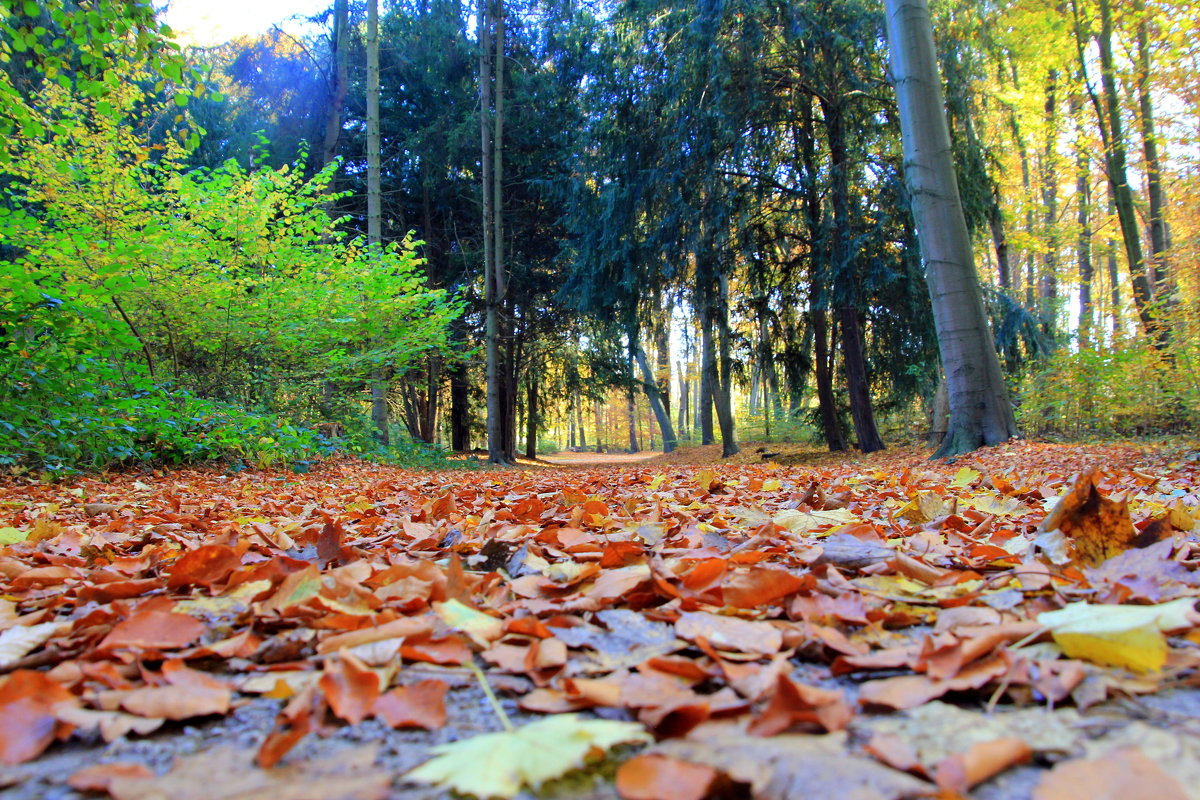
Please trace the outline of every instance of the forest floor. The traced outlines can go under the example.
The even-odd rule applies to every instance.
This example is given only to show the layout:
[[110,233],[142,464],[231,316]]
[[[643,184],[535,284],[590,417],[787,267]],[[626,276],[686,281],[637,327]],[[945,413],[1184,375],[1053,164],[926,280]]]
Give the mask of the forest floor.
[[[510,471],[417,472],[347,460],[328,460],[304,475],[195,469],[94,475],[53,484],[8,477],[0,485],[0,768],[0,797],[141,800],[449,797],[451,786],[527,798],[1016,798],[1200,797],[1200,461],[1196,442],[1177,441],[1075,445],[1018,442],[935,463],[920,448],[846,457],[751,443],[733,463],[717,463],[706,449],[599,464],[590,453]],[[446,744],[444,774],[415,782],[408,773]],[[550,779],[539,793],[517,788],[522,775]],[[506,729],[490,693],[519,732],[476,738]],[[603,731],[593,720],[628,723]]]

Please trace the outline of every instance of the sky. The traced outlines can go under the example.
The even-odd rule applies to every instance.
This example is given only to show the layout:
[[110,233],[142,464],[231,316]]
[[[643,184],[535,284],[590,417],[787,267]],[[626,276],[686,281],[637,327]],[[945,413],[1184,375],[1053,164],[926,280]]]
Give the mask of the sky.
[[177,33],[177,39],[182,43],[203,46],[217,45],[239,36],[262,33],[277,24],[294,34],[302,30],[298,22],[284,22],[293,15],[309,16],[316,14],[332,5],[332,0],[169,0],[166,12],[159,16]]

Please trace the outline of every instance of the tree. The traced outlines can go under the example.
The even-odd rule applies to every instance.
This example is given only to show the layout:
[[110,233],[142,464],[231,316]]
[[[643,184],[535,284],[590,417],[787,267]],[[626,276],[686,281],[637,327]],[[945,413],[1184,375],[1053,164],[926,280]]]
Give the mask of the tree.
[[887,32],[901,123],[906,173],[922,256],[925,264],[942,362],[947,381],[950,415],[947,433],[935,456],[943,457],[1002,442],[1017,434],[1017,428],[986,317],[953,163],[927,0],[885,0]]
[[[367,156],[368,166],[367,189],[367,242],[370,252],[378,252],[382,247],[380,157],[378,0],[368,0],[367,37],[366,41],[367,73],[366,103],[367,107]],[[379,364],[372,378],[371,390],[372,400],[372,419],[378,430],[381,442],[386,446],[390,444],[388,394],[390,365]]]

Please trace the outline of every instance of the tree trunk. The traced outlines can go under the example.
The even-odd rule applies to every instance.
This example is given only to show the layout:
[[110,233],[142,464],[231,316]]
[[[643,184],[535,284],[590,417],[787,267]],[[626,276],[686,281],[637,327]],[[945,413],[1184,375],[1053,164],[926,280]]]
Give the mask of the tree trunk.
[[728,458],[739,453],[739,448],[736,441],[735,423],[732,411],[732,336],[729,324],[728,303],[729,290],[728,277],[722,273],[718,278],[717,314],[715,322],[717,327],[719,357],[717,379],[714,385],[713,399],[722,438],[722,458]]
[[689,411],[691,400],[689,391],[690,387],[686,363],[682,361],[678,363],[679,384],[678,423],[678,435],[687,437],[689,429]]
[[814,366],[818,400],[818,407],[822,428],[830,452],[844,452],[847,447],[838,417],[833,387],[833,370],[826,310],[817,308],[809,311],[811,329],[815,348],[815,361]]
[[1045,140],[1041,158],[1041,192],[1044,211],[1043,222],[1044,232],[1043,269],[1038,281],[1038,302],[1043,332],[1053,340],[1055,333],[1054,316],[1057,311],[1054,307],[1057,296],[1058,249],[1057,221],[1058,213],[1058,182],[1057,161],[1058,129],[1057,96],[1058,70],[1050,69],[1047,75],[1044,111]]
[[1171,288],[1171,280],[1167,254],[1168,245],[1165,215],[1166,200],[1161,178],[1161,163],[1156,132],[1152,97],[1150,87],[1150,49],[1148,41],[1148,19],[1144,0],[1138,0],[1136,7],[1139,17],[1137,27],[1137,85],[1147,187],[1151,251],[1150,256],[1153,269],[1153,291],[1156,299],[1168,298]]
[[452,451],[461,452],[470,449],[470,423],[469,388],[467,368],[466,364],[456,364],[450,373],[450,391],[451,409],[450,413],[451,443]]
[[[651,371],[647,357],[640,346],[635,346],[635,357],[642,374],[644,390],[660,431],[663,444],[663,452],[672,452],[677,446],[676,434],[671,422],[670,412],[663,401],[654,375]],[[686,396],[682,396],[681,401],[681,411],[686,405]]]
[[[1019,123],[1015,108],[1010,110],[1010,125],[1018,151],[1021,170],[1023,192],[1027,203],[1025,218],[1025,236],[1031,240],[1033,236],[1034,221],[1032,200],[1032,183],[1030,161],[1027,145]],[[1024,288],[1025,307],[1033,309],[1035,302],[1035,263],[1032,251],[1027,251],[1025,255],[1026,263],[1026,270]],[[1013,84],[1013,88],[1019,91],[1019,75],[1015,62],[1010,65]]]
[[717,381],[716,374],[716,366],[717,360],[711,326],[711,322],[707,317],[707,300],[705,306],[699,309],[701,329],[701,365],[700,374],[698,418],[701,436],[701,445],[709,445],[715,442],[713,418],[714,385]]
[[845,306],[838,310],[842,337],[842,350],[851,410],[858,446],[862,452],[869,453],[885,449],[875,422],[871,405],[869,382],[861,338],[861,329],[856,308]]
[[671,409],[671,371],[670,348],[671,310],[668,306],[663,312],[664,316],[660,324],[657,328],[655,340],[656,360],[656,366],[655,377],[661,402],[669,418]]
[[627,407],[629,427],[629,453],[635,453],[640,452],[640,447],[637,429],[637,413],[632,373],[627,388]]
[[1071,113],[1075,121],[1076,134],[1075,149],[1076,217],[1077,231],[1076,246],[1079,286],[1079,317],[1078,336],[1080,348],[1090,347],[1095,314],[1092,296],[1094,276],[1092,257],[1092,236],[1090,216],[1091,196],[1091,178],[1088,153],[1085,138],[1085,129],[1082,117],[1082,101],[1077,93],[1073,93],[1070,100]]
[[334,28],[331,43],[331,59],[333,63],[333,82],[328,95],[321,166],[325,167],[336,158],[338,143],[342,128],[342,118],[348,87],[348,71],[347,54],[349,43],[348,0],[335,0],[333,8],[333,24]]
[[1115,203],[1130,274],[1135,306],[1142,324],[1157,346],[1161,347],[1165,342],[1156,328],[1154,314],[1151,308],[1152,292],[1146,272],[1136,211],[1132,190],[1127,180],[1126,165],[1126,146],[1112,50],[1113,25],[1110,0],[1100,0],[1101,30],[1097,40],[1101,64],[1101,75],[1104,99],[1103,113],[1097,108],[1102,120],[1108,121],[1105,152],[1108,177]]
[[535,460],[537,455],[537,438],[539,407],[536,374],[534,370],[526,370],[526,457],[531,460]]
[[[379,88],[379,59],[378,0],[368,0],[366,49],[367,69],[366,103],[367,109],[367,158],[368,164],[367,187],[367,239],[369,248],[377,255],[382,248],[381,207]],[[381,442],[386,446],[390,445],[388,394],[388,367],[384,365],[375,370],[372,376],[372,419],[379,433]]]
[[944,457],[999,443],[1018,433],[985,313],[955,173],[927,2],[923,0],[885,0],[887,30],[903,138],[905,169],[922,256],[925,263],[943,368],[947,379],[950,413],[948,432],[935,456]]
[[[1114,338],[1120,334],[1123,326],[1123,315],[1121,311],[1120,283],[1119,278],[1119,266],[1117,256],[1117,244],[1110,234],[1106,241],[1106,270],[1109,282],[1111,313],[1111,330]],[[1112,192],[1112,184],[1109,182],[1109,188],[1107,213],[1110,218],[1115,214],[1115,202]]]
[[502,277],[495,247],[497,236],[496,182],[493,173],[501,143],[493,141],[492,111],[493,99],[492,69],[494,56],[491,39],[496,38],[503,53],[502,37],[494,17],[493,0],[480,0],[478,12],[478,38],[480,66],[479,73],[481,148],[482,234],[484,248],[486,369],[486,436],[489,462],[501,464],[507,462],[503,438],[504,418],[502,403],[502,377],[500,346],[500,306],[503,301],[501,289]]
[[937,447],[945,439],[948,429],[949,406],[947,385],[944,375],[939,375],[939,377],[931,409],[931,424],[927,444],[933,447]]

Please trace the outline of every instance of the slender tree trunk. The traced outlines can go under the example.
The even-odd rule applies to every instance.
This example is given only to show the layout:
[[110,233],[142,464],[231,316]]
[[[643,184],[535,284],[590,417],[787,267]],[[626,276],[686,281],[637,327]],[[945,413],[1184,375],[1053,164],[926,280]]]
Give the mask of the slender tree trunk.
[[630,373],[630,381],[627,387],[627,405],[629,428],[629,453],[635,453],[640,452],[640,447],[637,429],[637,413],[634,388],[633,387],[633,377]]
[[1165,216],[1166,200],[1161,177],[1161,160],[1159,152],[1150,82],[1151,58],[1148,36],[1148,19],[1144,0],[1138,0],[1136,7],[1139,17],[1137,27],[1137,85],[1139,104],[1139,112],[1143,142],[1149,211],[1151,260],[1153,271],[1153,291],[1156,299],[1168,297],[1171,289],[1171,277],[1167,258],[1168,240]]
[[948,385],[950,417],[947,435],[936,455],[943,457],[1002,442],[1018,433],[985,313],[955,173],[927,0],[885,0],[886,21],[904,145],[905,169],[922,256],[925,263],[943,367]]
[[1104,100],[1101,118],[1107,122],[1106,158],[1108,178],[1110,182],[1122,235],[1133,292],[1135,306],[1142,324],[1157,346],[1166,344],[1155,324],[1154,313],[1150,306],[1152,292],[1146,270],[1133,194],[1127,179],[1126,166],[1126,145],[1112,50],[1113,25],[1110,0],[1099,0],[1101,19],[1101,31],[1097,39],[1101,65],[1101,76]]
[[[1030,159],[1026,142],[1017,117],[1015,109],[1010,109],[1010,125],[1018,150],[1021,172],[1024,201],[1026,205],[1025,218],[1025,236],[1032,241],[1034,225],[1034,216],[1032,202],[1032,183]],[[1026,270],[1024,288],[1025,306],[1033,310],[1035,303],[1035,262],[1032,250],[1025,252]],[[1019,75],[1015,62],[1010,65],[1014,89],[1020,90]]]
[[451,446],[454,451],[461,452],[470,449],[470,418],[468,373],[466,364],[455,364],[450,372],[450,392],[451,408],[450,412]]
[[1038,282],[1038,300],[1043,332],[1052,339],[1055,334],[1054,316],[1055,312],[1054,304],[1057,297],[1058,247],[1057,223],[1058,211],[1058,179],[1057,162],[1058,128],[1057,95],[1058,73],[1057,69],[1050,69],[1046,80],[1044,114],[1045,140],[1041,158],[1041,173],[1044,235],[1043,270]]
[[536,374],[535,370],[527,369],[526,377],[526,457],[531,460],[537,459],[537,435],[540,410]]
[[815,308],[810,310],[809,315],[815,350],[814,366],[820,419],[827,446],[831,452],[842,452],[848,448],[838,418],[833,386],[833,369],[826,309]]
[[[367,158],[368,164],[367,187],[367,241],[374,254],[378,255],[382,248],[381,207],[379,88],[379,61],[378,0],[367,0],[367,34],[366,41],[367,75],[366,101],[367,109]],[[388,394],[389,366],[383,365],[374,371],[372,378],[372,419],[385,446],[390,445]]]
[[[670,411],[662,399],[655,375],[651,372],[648,360],[643,350],[639,347],[635,347],[635,357],[642,374],[643,386],[652,412],[657,422],[660,431],[663,444],[663,452],[672,452],[676,447],[677,443],[676,434],[671,422]],[[686,407],[686,395],[681,398],[680,410]]]
[[481,152],[482,232],[484,252],[485,300],[486,394],[486,429],[488,457],[492,463],[506,463],[503,434],[504,418],[502,407],[502,373],[500,359],[500,306],[503,301],[499,288],[501,282],[499,266],[495,251],[496,205],[493,150],[499,150],[501,144],[493,141],[492,109],[493,101],[493,59],[492,40],[496,30],[492,0],[480,0],[477,12],[478,26]]
[[689,391],[690,383],[688,376],[686,362],[682,361],[678,363],[679,384],[678,423],[678,436],[689,436],[689,412],[691,400]]
[[727,275],[721,274],[718,279],[718,302],[715,323],[717,328],[719,357],[717,379],[714,384],[713,399],[722,439],[722,458],[728,458],[739,453],[739,447],[736,441],[735,423],[732,411],[732,337],[729,325],[728,306],[729,285]]
[[[1119,267],[1117,256],[1117,243],[1111,235],[1106,239],[1106,270],[1109,282],[1111,313],[1111,330],[1115,338],[1121,332],[1123,325],[1123,316],[1121,306]],[[1116,214],[1115,203],[1112,192],[1112,186],[1109,182],[1109,188],[1107,213],[1110,218]]]
[[701,445],[713,444],[715,440],[713,417],[714,385],[717,381],[716,372],[717,359],[712,332],[712,322],[708,319],[707,298],[699,309],[701,329],[701,361],[699,393],[699,405],[697,414],[701,435]]
[[858,447],[864,454],[886,449],[876,426],[871,405],[869,382],[861,337],[861,329],[856,308],[845,306],[838,311],[842,336],[842,351],[850,402],[851,413],[854,423]]
[[595,400],[594,405],[596,452],[600,453],[604,451],[607,430],[604,421],[602,404],[600,400]]
[[1078,93],[1072,93],[1070,101],[1071,113],[1074,119],[1076,131],[1075,152],[1075,172],[1076,218],[1077,230],[1076,247],[1079,284],[1079,320],[1078,335],[1080,347],[1090,347],[1094,321],[1095,312],[1093,298],[1094,269],[1092,259],[1092,235],[1090,215],[1091,199],[1091,178],[1084,123],[1082,117],[1082,101]]
[[661,402],[669,418],[671,409],[670,336],[671,321],[669,308],[666,308],[661,324],[657,327],[655,340],[656,360],[656,368],[655,377]]
[[333,82],[329,89],[327,104],[321,167],[327,166],[336,158],[339,139],[342,127],[342,119],[348,87],[348,71],[347,54],[349,43],[348,0],[335,0],[333,8],[333,29],[331,59],[333,63]]

